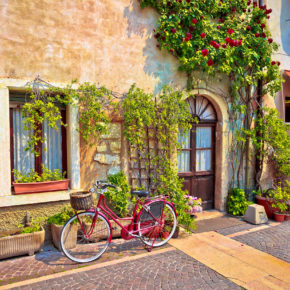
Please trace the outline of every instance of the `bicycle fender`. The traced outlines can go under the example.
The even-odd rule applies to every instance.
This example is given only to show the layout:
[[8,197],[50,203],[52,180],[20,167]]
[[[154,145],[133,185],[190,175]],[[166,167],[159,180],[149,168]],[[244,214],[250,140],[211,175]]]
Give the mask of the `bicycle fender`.
[[108,223],[110,227],[110,232],[109,243],[111,243],[113,231],[112,228],[111,223],[106,215],[101,212],[98,212],[98,215],[100,215],[105,218]]

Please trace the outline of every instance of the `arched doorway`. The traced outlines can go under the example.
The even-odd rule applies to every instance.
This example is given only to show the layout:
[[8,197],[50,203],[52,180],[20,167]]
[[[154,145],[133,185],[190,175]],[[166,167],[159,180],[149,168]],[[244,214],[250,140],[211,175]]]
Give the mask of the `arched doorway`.
[[184,189],[187,189],[190,195],[202,198],[204,209],[210,209],[214,208],[215,170],[215,135],[217,120],[216,112],[213,106],[209,100],[202,96],[192,96],[187,99],[192,115],[198,119],[198,124],[193,124],[192,129],[186,136],[179,136],[179,142],[182,143],[182,148],[180,154],[178,154],[178,166],[179,176],[184,179]]

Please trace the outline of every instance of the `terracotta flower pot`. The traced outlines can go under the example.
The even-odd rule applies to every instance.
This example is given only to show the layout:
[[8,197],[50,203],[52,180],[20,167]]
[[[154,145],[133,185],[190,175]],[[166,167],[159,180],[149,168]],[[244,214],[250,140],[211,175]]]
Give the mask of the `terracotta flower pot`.
[[17,183],[13,182],[14,190],[14,194],[21,194],[36,193],[45,192],[56,191],[67,190],[68,188],[69,183],[70,179],[64,179],[66,180],[50,181],[41,182],[25,183]]
[[265,210],[266,213],[268,218],[272,218],[274,210],[274,208],[272,206],[273,202],[271,198],[268,198],[260,196],[256,196],[256,200],[258,205],[260,205],[264,206]]
[[287,213],[285,216],[285,221],[289,221],[290,219],[290,213]]
[[285,214],[274,212],[274,217],[275,221],[279,222],[283,222],[285,218]]

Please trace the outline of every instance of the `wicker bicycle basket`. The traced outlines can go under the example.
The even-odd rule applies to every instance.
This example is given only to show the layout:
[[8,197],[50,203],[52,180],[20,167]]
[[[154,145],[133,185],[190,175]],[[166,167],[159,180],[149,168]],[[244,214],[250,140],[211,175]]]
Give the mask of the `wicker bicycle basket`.
[[77,192],[75,193],[71,193],[70,196],[70,203],[73,209],[78,210],[86,210],[91,209],[91,208],[93,204],[92,197],[92,193],[90,192]]

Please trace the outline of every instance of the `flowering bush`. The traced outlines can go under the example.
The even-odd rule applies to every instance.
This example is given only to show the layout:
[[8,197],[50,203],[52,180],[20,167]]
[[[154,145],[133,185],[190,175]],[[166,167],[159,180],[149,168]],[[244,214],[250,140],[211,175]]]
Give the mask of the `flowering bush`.
[[189,212],[192,216],[193,215],[195,214],[193,213],[202,212],[202,202],[201,198],[194,197],[189,195],[184,195],[184,197],[186,200],[187,204],[189,208]]

